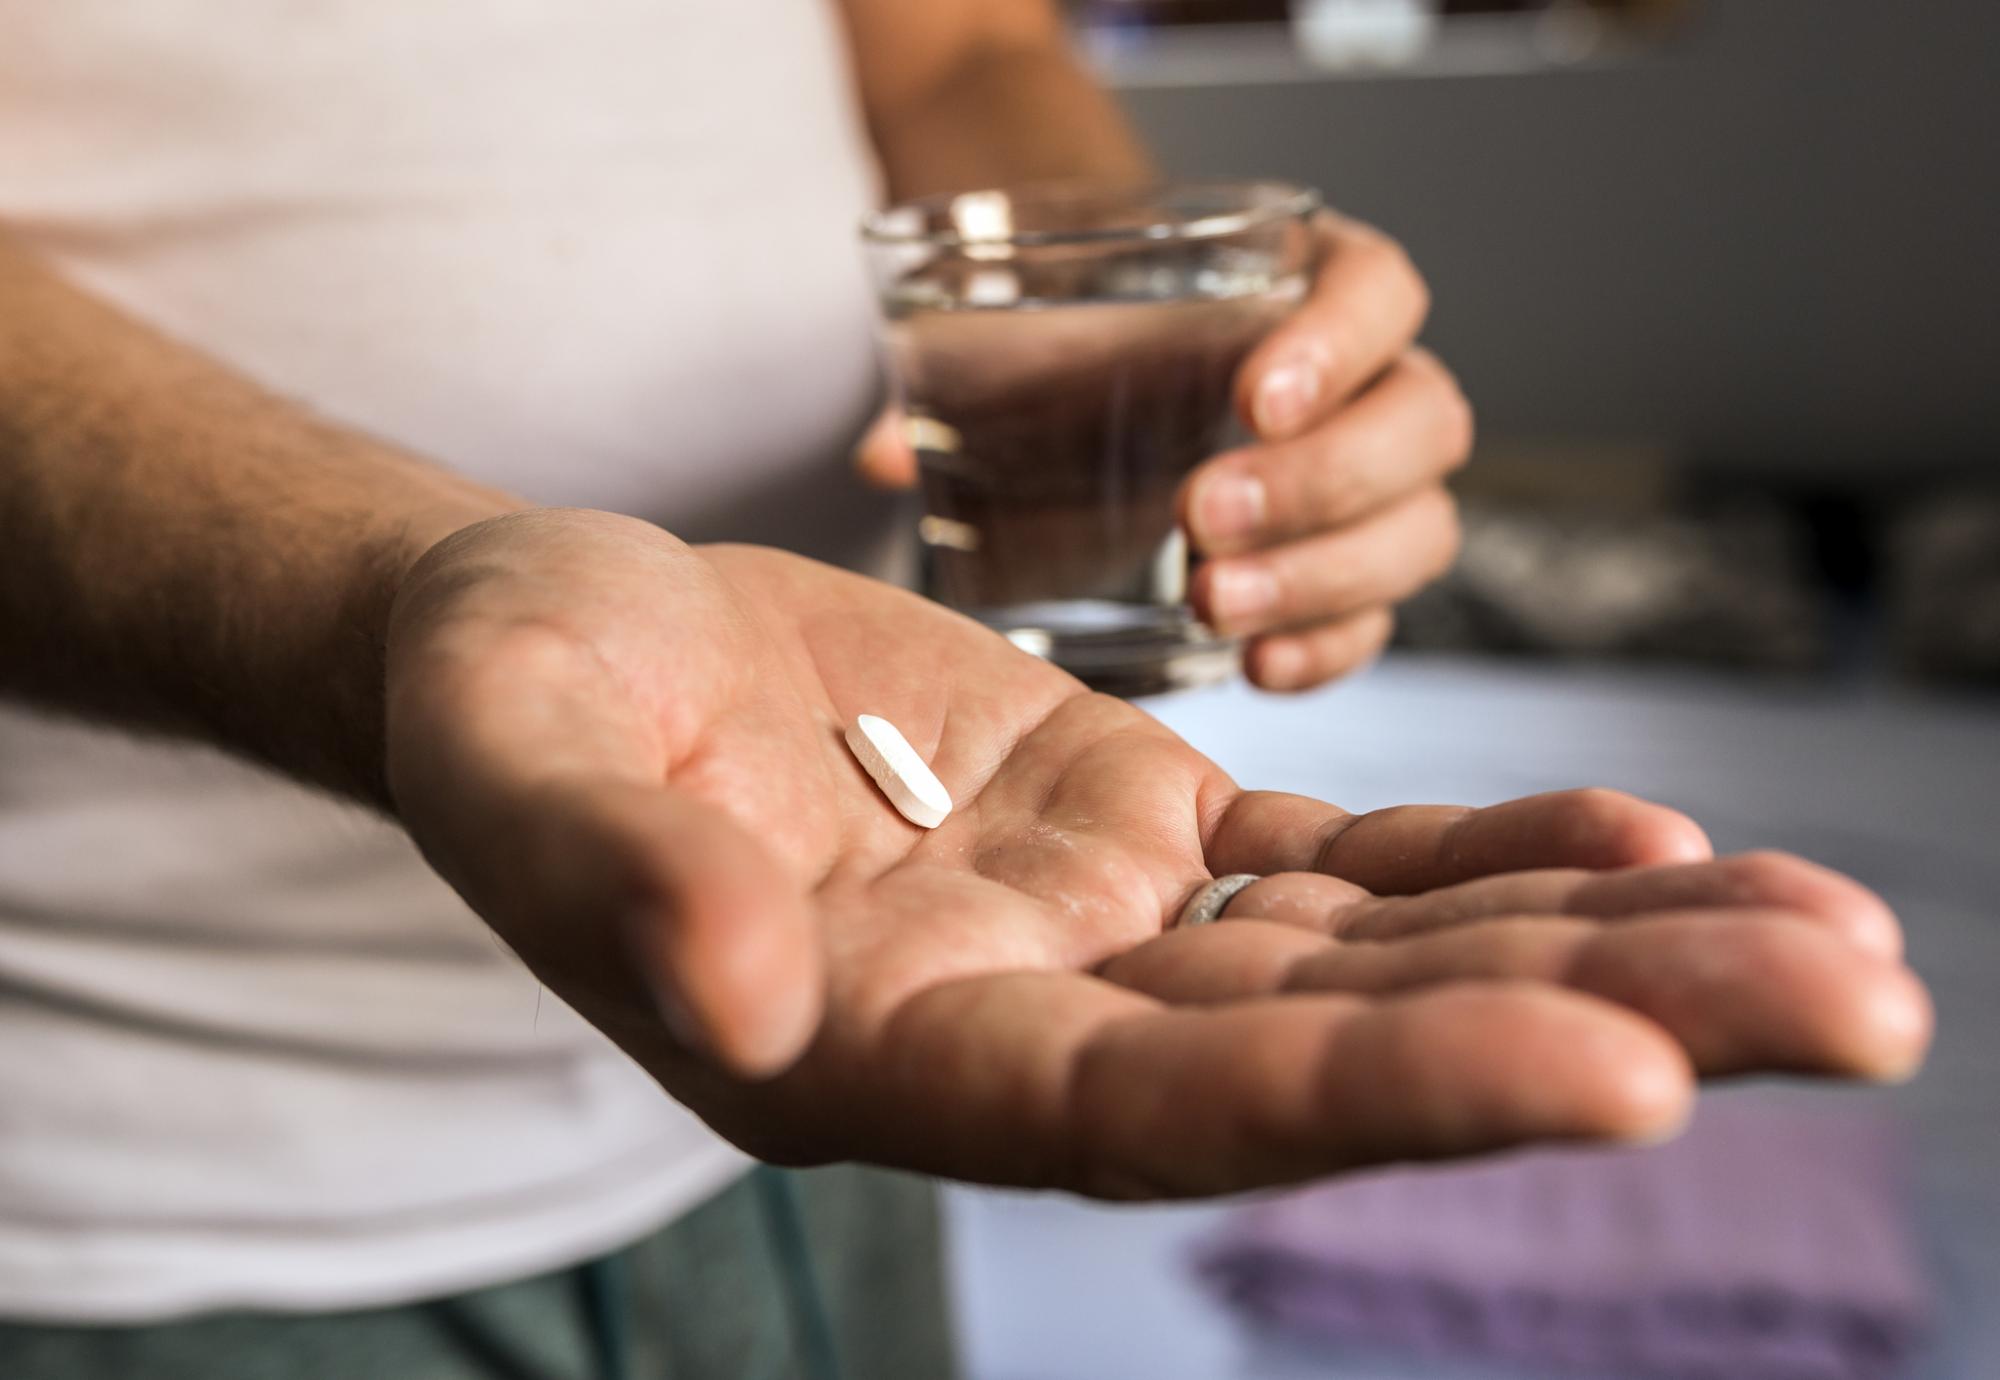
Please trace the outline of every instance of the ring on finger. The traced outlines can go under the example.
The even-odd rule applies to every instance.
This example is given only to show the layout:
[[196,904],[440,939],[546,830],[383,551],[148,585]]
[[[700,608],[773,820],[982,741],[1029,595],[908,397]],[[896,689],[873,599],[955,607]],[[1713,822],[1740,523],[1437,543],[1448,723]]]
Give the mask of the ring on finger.
[[1211,923],[1220,918],[1223,911],[1236,896],[1250,885],[1263,879],[1259,874],[1231,874],[1210,881],[1197,890],[1183,908],[1174,923],[1175,929]]

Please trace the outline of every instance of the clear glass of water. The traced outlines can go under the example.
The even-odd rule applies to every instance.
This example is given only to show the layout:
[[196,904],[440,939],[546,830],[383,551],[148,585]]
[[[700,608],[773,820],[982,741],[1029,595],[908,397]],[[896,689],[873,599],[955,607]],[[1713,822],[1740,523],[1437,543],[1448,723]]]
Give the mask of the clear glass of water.
[[1235,668],[1236,648],[1196,620],[1186,603],[1190,554],[1176,518],[1176,491],[1195,465],[1241,438],[1232,406],[1234,377],[1245,355],[1306,295],[1317,260],[1309,220],[1320,204],[1315,191],[1273,181],[1113,188],[1067,184],[965,193],[897,205],[866,220],[862,233],[880,299],[889,372],[921,470],[923,584],[929,596],[981,620],[1101,690],[1132,697],[1221,679]]

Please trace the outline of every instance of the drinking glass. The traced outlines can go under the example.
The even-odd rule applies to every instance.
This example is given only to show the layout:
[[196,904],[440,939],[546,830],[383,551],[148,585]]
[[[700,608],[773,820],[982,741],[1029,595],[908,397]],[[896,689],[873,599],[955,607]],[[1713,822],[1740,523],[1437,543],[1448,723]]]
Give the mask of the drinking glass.
[[1190,556],[1175,512],[1178,487],[1198,463],[1241,438],[1232,404],[1234,377],[1244,357],[1307,293],[1316,262],[1310,218],[1321,203],[1311,189],[1261,181],[1114,187],[1068,184],[978,191],[915,201],[870,216],[861,229],[882,310],[882,335],[894,392],[919,463],[923,509],[919,532],[924,592],[982,621],[1099,689],[1131,697],[1207,682],[1231,673],[1237,650],[1194,617],[1186,602]]

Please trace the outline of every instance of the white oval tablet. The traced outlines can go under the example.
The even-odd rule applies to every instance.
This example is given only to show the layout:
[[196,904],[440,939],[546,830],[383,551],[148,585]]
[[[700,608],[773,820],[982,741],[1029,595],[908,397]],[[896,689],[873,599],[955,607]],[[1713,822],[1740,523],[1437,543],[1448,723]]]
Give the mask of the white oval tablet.
[[951,797],[928,765],[893,724],[878,716],[863,714],[846,730],[845,740],[859,762],[905,819],[925,828],[936,828],[953,809]]

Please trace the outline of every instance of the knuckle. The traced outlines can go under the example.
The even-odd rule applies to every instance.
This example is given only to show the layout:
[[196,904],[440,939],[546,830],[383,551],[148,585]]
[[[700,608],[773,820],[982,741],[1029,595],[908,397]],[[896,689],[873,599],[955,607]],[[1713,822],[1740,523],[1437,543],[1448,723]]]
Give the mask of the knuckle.
[[1419,517],[1432,532],[1447,531],[1456,521],[1457,503],[1448,490],[1441,484],[1434,483],[1420,492],[1413,501],[1417,506]]
[[1367,221],[1328,208],[1321,211],[1320,220],[1325,243],[1338,252],[1345,252],[1374,240],[1387,238],[1382,231]]
[[1441,575],[1455,563],[1463,542],[1463,524],[1457,501],[1447,492],[1441,488],[1435,491],[1437,507],[1437,536],[1429,572],[1431,579]]
[[1463,467],[1470,459],[1476,443],[1477,431],[1476,415],[1469,400],[1453,378],[1447,373],[1439,420],[1442,446],[1449,467],[1454,470]]
[[[1391,811],[1378,811],[1371,814],[1358,814],[1344,811],[1331,817],[1322,824],[1310,850],[1311,863],[1305,870],[1310,872],[1337,876],[1337,853],[1346,834],[1365,820],[1393,811],[1396,807],[1391,807]],[[1358,919],[1363,912],[1358,906],[1350,915],[1349,919]]]
[[1371,232],[1355,242],[1353,253],[1368,273],[1400,292],[1423,290],[1423,281],[1412,259],[1397,241],[1379,232]]
[[1300,470],[1295,482],[1291,518],[1299,529],[1328,530],[1347,526],[1360,515],[1365,498],[1342,449],[1330,439],[1316,448]]
[[1765,873],[1776,870],[1788,872],[1801,869],[1806,866],[1805,860],[1794,855],[1775,848],[1756,848],[1738,854],[1734,860],[1736,864],[1755,873]]
[[1431,301],[1431,290],[1425,277],[1405,247],[1392,236],[1372,228],[1357,240],[1356,252],[1385,286],[1405,302],[1410,313],[1420,320],[1427,315]]
[[1741,854],[1727,861],[1726,865],[1735,888],[1739,888],[1745,899],[1769,899],[1795,891],[1801,883],[1809,881],[1809,865],[1799,858],[1777,850],[1761,849]]
[[1378,648],[1386,646],[1394,637],[1398,624],[1398,620],[1395,610],[1386,608],[1381,611],[1376,634]]
[[1370,555],[1359,542],[1337,540],[1319,543],[1311,562],[1312,607],[1298,609],[1294,616],[1344,617],[1376,601],[1383,576],[1378,557]]
[[1565,810],[1574,822],[1588,826],[1602,825],[1621,818],[1635,802],[1635,798],[1622,791],[1607,787],[1583,787],[1564,792],[1563,799]]
[[1254,639],[1246,649],[1244,670],[1250,681],[1260,689],[1279,690],[1289,688],[1289,679],[1280,674],[1274,663],[1292,653],[1276,650],[1284,640],[1267,636]]
[[1347,664],[1358,665],[1379,655],[1389,644],[1394,634],[1396,621],[1393,609],[1382,607],[1363,615],[1363,624],[1356,641],[1356,651]]
[[1433,294],[1428,280],[1405,249],[1398,245],[1396,249],[1399,271],[1405,282],[1405,289],[1409,295],[1411,313],[1416,321],[1421,322],[1428,318],[1433,300]]
[[1327,563],[1313,556],[1288,553],[1283,557],[1271,559],[1263,564],[1272,585],[1272,597],[1261,622],[1266,625],[1292,620],[1300,616],[1305,606],[1313,601],[1315,588],[1323,577]]
[[1476,439],[1476,417],[1473,407],[1454,374],[1434,353],[1421,347],[1414,347],[1406,354],[1404,365],[1420,389],[1435,430],[1438,450],[1453,469],[1460,467],[1469,459]]

